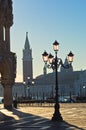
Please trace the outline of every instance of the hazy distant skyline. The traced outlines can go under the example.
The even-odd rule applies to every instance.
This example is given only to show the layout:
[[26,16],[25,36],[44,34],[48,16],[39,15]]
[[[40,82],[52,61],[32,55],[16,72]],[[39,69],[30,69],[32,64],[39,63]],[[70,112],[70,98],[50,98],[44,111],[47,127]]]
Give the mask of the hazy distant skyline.
[[85,58],[86,52],[86,0],[13,0],[13,10],[14,20],[13,18],[14,23],[11,29],[11,51],[15,52],[17,56],[17,81],[22,81],[22,61],[23,53],[22,51],[24,47],[26,35],[26,32],[28,32],[28,36],[30,44],[31,49],[32,47],[33,63],[33,76],[35,77],[41,74],[43,74],[43,68],[44,64],[42,58],[42,54],[44,50],[45,50],[50,53],[51,52],[54,56],[53,46],[52,48],[52,44],[56,39],[60,44],[60,48],[58,53],[58,57],[62,58],[64,62],[64,60],[69,52],[71,50],[74,54],[74,60],[73,64],[74,70],[77,70],[86,69],[86,62],[84,58]]

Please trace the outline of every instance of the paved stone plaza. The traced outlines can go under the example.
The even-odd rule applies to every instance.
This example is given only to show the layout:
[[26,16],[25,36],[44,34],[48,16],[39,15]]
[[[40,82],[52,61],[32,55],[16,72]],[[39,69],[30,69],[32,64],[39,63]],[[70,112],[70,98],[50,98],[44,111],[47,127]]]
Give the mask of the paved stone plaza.
[[46,107],[19,107],[18,109],[14,109],[11,111],[5,110],[7,109],[0,108],[0,130],[6,130],[10,128],[10,130],[42,130],[86,130],[86,103],[78,104],[80,103],[68,103],[70,104],[64,103],[66,104],[60,104],[60,109],[62,116],[64,120],[62,123],[54,122],[51,121],[52,116],[53,114],[54,108],[50,106]]

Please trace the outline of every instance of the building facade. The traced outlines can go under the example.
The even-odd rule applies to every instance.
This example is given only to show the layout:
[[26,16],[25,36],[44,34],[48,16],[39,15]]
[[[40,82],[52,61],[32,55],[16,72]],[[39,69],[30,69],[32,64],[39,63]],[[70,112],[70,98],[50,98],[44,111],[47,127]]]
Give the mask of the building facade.
[[[68,72],[59,72],[58,75],[58,79],[59,83],[58,84],[59,90],[58,94],[60,99],[63,100],[61,99],[69,98],[76,99],[79,95],[79,97],[81,96],[82,97],[86,97],[86,70],[82,71],[78,71]],[[30,86],[30,90],[29,93],[33,99],[45,99],[54,98],[55,96],[55,72],[51,73],[50,73],[45,76],[46,75],[41,75],[37,77],[34,81],[34,86]],[[83,76],[83,77],[81,76],[82,74]]]
[[[15,83],[12,89],[12,94],[14,98],[19,99],[32,99],[43,100],[50,99],[55,97],[55,72],[51,72],[53,73],[49,73],[45,75],[40,75],[34,79],[34,84],[28,85],[29,84],[19,83]],[[76,97],[86,97],[86,70],[82,70],[84,71],[77,71],[67,72],[69,71],[63,72],[58,72],[58,81],[59,81],[58,85],[59,89],[59,93],[58,94],[60,99],[62,100],[66,98],[70,98],[70,97],[74,99],[76,99]],[[0,97],[3,97],[3,88],[0,84]]]
[[[72,65],[69,69],[65,69],[62,67],[60,68],[60,72],[58,72],[58,87],[59,89],[58,94],[60,99],[69,98],[77,99],[75,98],[78,97],[86,97],[86,70],[80,71],[73,71],[73,67]],[[31,86],[29,91],[31,96],[32,96],[33,99],[45,99],[54,98],[55,96],[55,72],[49,73],[47,75],[47,69],[45,74],[45,72],[43,69],[44,74],[39,76],[34,79],[34,86]],[[64,64],[65,65],[69,64],[68,63],[67,59],[66,57]]]

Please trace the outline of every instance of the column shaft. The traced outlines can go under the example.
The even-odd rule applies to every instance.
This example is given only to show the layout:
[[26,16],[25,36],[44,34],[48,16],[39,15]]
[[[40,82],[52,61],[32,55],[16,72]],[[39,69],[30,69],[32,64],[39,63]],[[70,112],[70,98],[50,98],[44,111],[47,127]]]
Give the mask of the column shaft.
[[3,30],[3,26],[0,26],[0,42],[3,42],[4,37],[3,34],[4,36]]
[[4,88],[4,108],[9,109],[13,108],[12,107],[13,100],[12,95],[12,87],[10,85],[6,85]]
[[7,25],[5,28],[5,40],[7,43],[8,50],[10,51],[10,29]]

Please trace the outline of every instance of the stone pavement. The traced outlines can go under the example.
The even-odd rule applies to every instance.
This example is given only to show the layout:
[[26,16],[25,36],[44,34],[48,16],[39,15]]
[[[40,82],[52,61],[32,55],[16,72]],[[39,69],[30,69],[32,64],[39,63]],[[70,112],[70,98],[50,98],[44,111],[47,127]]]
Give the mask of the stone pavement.
[[58,122],[52,122],[51,119],[54,109],[53,107],[19,107],[18,109],[14,109],[11,111],[1,108],[0,111],[0,130],[9,130],[7,129],[14,130],[86,130],[86,104],[79,104],[73,103],[75,104],[61,104],[60,107],[61,107],[60,109],[62,116],[64,120],[64,121],[60,123]]

